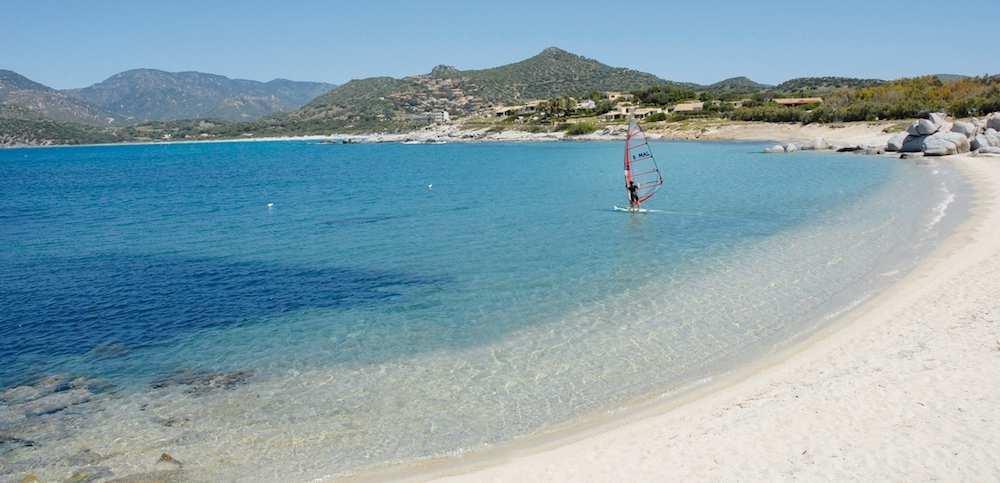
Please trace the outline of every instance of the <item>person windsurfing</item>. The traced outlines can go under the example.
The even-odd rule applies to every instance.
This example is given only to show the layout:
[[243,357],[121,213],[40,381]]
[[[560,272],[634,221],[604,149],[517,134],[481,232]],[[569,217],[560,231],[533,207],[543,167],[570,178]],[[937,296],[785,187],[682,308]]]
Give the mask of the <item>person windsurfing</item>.
[[641,213],[646,212],[640,206],[654,196],[664,181],[651,151],[644,133],[634,118],[630,116],[628,129],[625,141],[624,162],[624,169],[625,185],[629,200],[629,208],[620,210],[634,213]]
[[634,209],[638,209],[640,206],[638,191],[638,185],[633,181],[628,182],[627,189],[629,194],[630,202],[630,208]]

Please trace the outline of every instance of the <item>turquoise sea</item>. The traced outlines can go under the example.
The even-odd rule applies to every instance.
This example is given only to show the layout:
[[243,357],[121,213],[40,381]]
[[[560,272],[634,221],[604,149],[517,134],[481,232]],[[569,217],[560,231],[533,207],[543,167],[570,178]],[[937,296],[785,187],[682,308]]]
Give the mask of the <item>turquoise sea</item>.
[[610,210],[623,202],[620,142],[329,145],[312,142],[241,142],[0,150],[0,480],[30,473],[58,480],[85,469],[102,478],[177,469],[156,460],[165,451],[182,462],[186,480],[312,479],[489,447],[705,381],[800,339],[903,275],[962,218],[970,198],[963,180],[945,164],[814,152],[765,156],[760,143],[653,142],[667,185],[647,206],[662,211],[640,216]]

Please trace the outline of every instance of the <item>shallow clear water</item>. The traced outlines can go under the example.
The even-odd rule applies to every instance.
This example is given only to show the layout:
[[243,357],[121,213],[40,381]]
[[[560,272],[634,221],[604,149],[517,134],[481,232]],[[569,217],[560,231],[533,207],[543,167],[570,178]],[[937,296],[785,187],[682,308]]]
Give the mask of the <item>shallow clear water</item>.
[[69,476],[83,447],[103,456],[97,463],[117,475],[153,470],[156,456],[168,450],[205,478],[310,478],[506,441],[639,396],[662,393],[744,362],[809,331],[901,274],[942,235],[965,201],[958,176],[943,166],[911,164],[900,160],[804,152],[785,156],[757,154],[763,146],[751,143],[655,143],[653,148],[667,176],[666,190],[648,206],[663,211],[639,217],[609,210],[622,202],[619,143],[458,144],[440,145],[326,145],[304,142],[273,142],[0,150],[0,388],[28,384],[54,374],[88,378],[60,385],[55,395],[86,390],[86,401],[42,412],[9,395],[0,408],[0,432],[36,442],[32,447],[4,442],[0,475],[33,470]]

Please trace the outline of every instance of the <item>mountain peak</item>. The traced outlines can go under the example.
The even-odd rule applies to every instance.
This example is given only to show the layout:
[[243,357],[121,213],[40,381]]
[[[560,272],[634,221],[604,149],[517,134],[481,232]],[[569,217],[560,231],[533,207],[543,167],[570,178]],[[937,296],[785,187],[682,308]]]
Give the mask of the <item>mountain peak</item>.
[[569,52],[558,47],[551,46],[541,50],[541,54],[553,55],[554,54],[568,54]]
[[434,67],[431,71],[430,75],[433,77],[443,78],[452,76],[460,72],[455,66],[441,64]]
[[555,59],[571,57],[569,58],[581,58],[583,57],[578,55],[557,47],[552,46],[544,49],[538,54],[534,58],[551,58]]

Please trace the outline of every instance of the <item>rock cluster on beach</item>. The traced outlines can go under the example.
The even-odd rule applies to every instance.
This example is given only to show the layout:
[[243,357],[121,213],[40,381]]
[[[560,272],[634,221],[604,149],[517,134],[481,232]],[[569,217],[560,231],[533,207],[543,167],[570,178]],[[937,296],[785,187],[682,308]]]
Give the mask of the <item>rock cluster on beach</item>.
[[800,151],[839,149],[839,146],[832,145],[822,138],[818,138],[811,141],[795,143],[791,142],[790,143],[778,144],[765,148],[764,152],[769,153],[788,153]]
[[983,119],[973,118],[967,121],[948,122],[943,113],[931,113],[914,122],[906,131],[893,135],[887,142],[886,151],[905,153],[920,153],[927,156],[942,156],[974,152],[981,155],[989,155],[1000,154],[1000,113],[993,113]]
[[767,153],[789,153],[801,150],[833,150],[839,152],[856,152],[862,154],[875,155],[887,152],[900,152],[903,157],[918,156],[943,156],[970,153],[981,156],[1000,156],[1000,113],[993,113],[983,118],[949,121],[944,113],[929,113],[914,122],[904,131],[894,134],[883,144],[855,144],[841,145],[825,143],[821,138],[813,142],[776,144],[763,150]]

